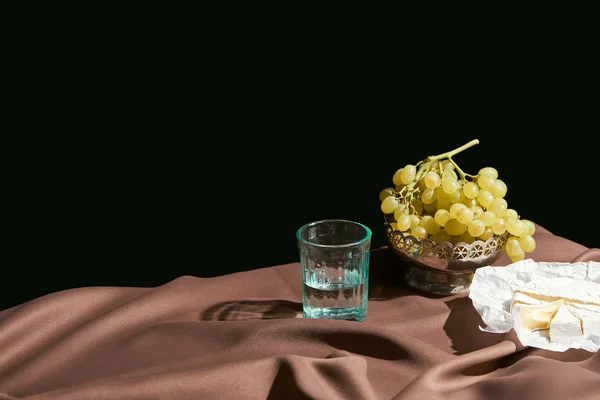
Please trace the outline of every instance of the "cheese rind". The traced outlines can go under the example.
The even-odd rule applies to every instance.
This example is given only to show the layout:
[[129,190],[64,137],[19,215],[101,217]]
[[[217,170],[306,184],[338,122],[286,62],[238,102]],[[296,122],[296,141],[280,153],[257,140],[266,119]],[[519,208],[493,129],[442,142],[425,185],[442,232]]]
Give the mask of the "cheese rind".
[[512,298],[511,305],[511,312],[512,312],[515,306],[519,304],[530,305],[538,305],[545,304],[545,302],[541,300],[537,299],[519,291],[515,291]]
[[[523,295],[544,302],[552,302],[563,299],[567,305],[571,305],[578,306],[576,305],[596,306],[600,307],[600,284],[599,287],[598,296],[591,296],[588,294],[579,292],[573,289],[569,290],[561,290],[557,289],[549,293],[547,291],[538,289],[518,289],[514,291],[513,298],[518,295]],[[599,285],[594,282],[579,281],[578,282]]]
[[562,305],[558,310],[551,321],[549,329],[549,339],[555,342],[563,340],[574,339],[583,335],[581,320],[571,312],[569,306]]

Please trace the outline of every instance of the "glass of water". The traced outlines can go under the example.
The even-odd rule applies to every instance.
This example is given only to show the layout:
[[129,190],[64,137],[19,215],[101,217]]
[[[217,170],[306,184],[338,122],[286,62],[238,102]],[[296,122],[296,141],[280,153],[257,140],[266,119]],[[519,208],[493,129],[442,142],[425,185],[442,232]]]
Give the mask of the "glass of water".
[[368,290],[371,230],[363,224],[351,221],[339,219],[333,219],[313,222],[302,226],[296,233],[300,257],[303,288],[303,309],[305,318],[322,318],[362,321],[366,318],[368,303]]

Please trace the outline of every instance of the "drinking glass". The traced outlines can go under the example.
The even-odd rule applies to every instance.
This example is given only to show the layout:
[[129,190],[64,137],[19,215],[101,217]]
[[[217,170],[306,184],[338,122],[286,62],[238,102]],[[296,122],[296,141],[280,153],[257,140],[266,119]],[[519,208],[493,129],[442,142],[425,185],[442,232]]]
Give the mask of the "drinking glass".
[[303,310],[305,318],[320,318],[362,321],[366,318],[368,304],[368,288],[370,249],[372,232],[369,228],[358,222],[340,219],[328,219],[309,223],[299,228],[296,234],[300,257],[303,291]]

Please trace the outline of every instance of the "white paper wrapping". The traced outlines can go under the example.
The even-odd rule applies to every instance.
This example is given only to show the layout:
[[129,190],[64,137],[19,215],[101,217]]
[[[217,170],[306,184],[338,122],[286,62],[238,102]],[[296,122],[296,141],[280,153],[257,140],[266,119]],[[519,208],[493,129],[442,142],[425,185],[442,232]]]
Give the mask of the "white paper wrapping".
[[518,318],[510,312],[510,308],[514,291],[518,289],[524,290],[543,291],[546,295],[583,298],[587,301],[600,304],[600,262],[565,263],[551,262],[538,262],[528,259],[505,266],[499,267],[488,266],[477,269],[474,275],[469,294],[475,308],[481,316],[483,321],[488,326],[479,328],[485,332],[498,333],[504,333],[514,329],[519,339],[523,345],[561,352],[570,349],[583,349],[594,353],[600,349],[600,332],[593,332],[586,335],[553,343],[546,337],[547,331],[530,331],[521,327],[517,322]]

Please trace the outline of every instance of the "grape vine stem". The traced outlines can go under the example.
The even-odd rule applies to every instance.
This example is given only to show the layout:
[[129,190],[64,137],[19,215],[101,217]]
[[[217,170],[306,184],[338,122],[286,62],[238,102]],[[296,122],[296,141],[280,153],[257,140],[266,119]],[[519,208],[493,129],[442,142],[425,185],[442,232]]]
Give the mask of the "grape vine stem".
[[465,173],[451,157],[448,157],[448,160],[452,163],[459,174],[461,178],[461,179],[465,180],[465,177],[475,178],[477,176]]
[[475,145],[479,144],[479,140],[478,139],[474,139],[469,142],[453,150],[439,155],[433,156],[428,157],[427,161],[433,161],[446,158],[451,159],[451,157]]
[[451,157],[475,145],[479,144],[479,139],[474,139],[469,142],[453,150],[434,156],[430,156],[426,159],[416,165],[419,167],[414,180],[411,184],[408,185],[409,194],[411,192],[416,183],[420,181],[420,180],[426,172],[428,172],[432,164],[436,161],[444,159],[448,159],[452,163],[463,181],[467,176],[471,178],[476,177],[473,175],[467,174],[456,164]]

